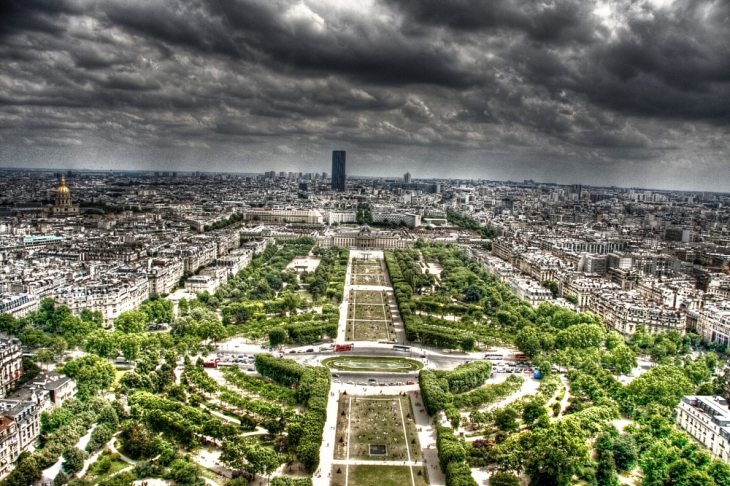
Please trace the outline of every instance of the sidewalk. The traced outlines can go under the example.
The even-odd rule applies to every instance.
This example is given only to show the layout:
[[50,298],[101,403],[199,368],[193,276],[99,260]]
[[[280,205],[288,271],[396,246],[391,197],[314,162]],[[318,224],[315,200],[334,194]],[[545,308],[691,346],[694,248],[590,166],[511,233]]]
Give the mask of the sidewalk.
[[327,419],[325,424],[320,452],[320,465],[318,470],[313,477],[313,486],[329,486],[330,482],[330,475],[334,461],[334,445],[336,442],[336,430],[338,405],[340,394],[340,389],[333,383],[331,390],[335,394],[328,397],[327,412]]
[[428,415],[423,406],[419,390],[415,390],[408,392],[411,401],[418,433],[419,441],[424,459],[425,466],[427,466],[429,484],[432,486],[443,486],[446,484],[445,477],[440,467],[436,445],[437,437],[433,419]]

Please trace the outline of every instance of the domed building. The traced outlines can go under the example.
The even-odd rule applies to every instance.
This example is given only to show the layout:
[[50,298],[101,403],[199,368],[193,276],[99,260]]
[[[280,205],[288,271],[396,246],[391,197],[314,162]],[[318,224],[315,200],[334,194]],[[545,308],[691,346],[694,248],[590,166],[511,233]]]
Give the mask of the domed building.
[[62,177],[61,184],[57,190],[55,198],[55,203],[51,210],[52,215],[60,216],[75,215],[79,215],[79,206],[72,203],[70,188],[66,184],[65,177]]

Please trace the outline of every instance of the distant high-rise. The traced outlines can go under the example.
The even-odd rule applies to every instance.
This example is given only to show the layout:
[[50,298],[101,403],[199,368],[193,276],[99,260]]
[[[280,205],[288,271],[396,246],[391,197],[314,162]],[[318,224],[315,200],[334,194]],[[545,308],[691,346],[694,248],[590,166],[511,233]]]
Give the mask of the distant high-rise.
[[333,151],[332,160],[332,190],[345,191],[346,183],[346,151],[337,150]]
[[411,183],[411,176],[410,172],[406,172],[408,173],[405,173],[403,179],[404,179],[404,183],[409,184]]

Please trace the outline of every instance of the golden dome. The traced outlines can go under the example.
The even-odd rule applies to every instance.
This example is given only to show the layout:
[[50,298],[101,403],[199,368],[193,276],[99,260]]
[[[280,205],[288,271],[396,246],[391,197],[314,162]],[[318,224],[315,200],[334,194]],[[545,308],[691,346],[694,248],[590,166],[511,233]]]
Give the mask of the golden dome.
[[66,184],[65,177],[62,177],[62,179],[61,184],[57,190],[57,194],[70,194],[70,190],[67,186]]

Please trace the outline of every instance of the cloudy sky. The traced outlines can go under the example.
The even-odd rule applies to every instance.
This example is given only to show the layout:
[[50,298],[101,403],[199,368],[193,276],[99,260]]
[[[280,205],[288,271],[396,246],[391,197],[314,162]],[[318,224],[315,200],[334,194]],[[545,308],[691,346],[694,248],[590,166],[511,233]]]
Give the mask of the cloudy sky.
[[447,0],[4,0],[0,10],[0,167],[47,167],[260,172],[264,170],[328,171],[333,149],[347,149],[348,173],[364,175],[400,175],[408,169],[415,177],[483,178],[728,191],[730,170],[730,1],[660,0]]

